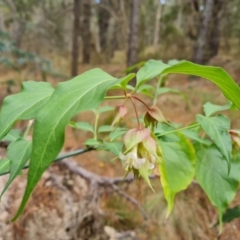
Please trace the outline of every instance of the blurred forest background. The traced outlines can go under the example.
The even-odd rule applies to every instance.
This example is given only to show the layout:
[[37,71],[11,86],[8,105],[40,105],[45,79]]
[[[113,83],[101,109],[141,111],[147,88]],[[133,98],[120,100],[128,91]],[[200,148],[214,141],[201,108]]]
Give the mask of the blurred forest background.
[[[0,101],[9,94],[19,91],[21,82],[27,80],[48,81],[55,85],[60,81],[65,81],[93,67],[99,67],[117,77],[121,77],[128,71],[135,71],[134,64],[138,68],[143,61],[153,58],[166,62],[173,59],[188,60],[201,64],[209,64],[222,67],[240,84],[240,0],[63,0],[0,0]],[[89,180],[72,171],[73,167],[64,162],[52,166],[44,175],[33,195],[22,217],[16,223],[10,223],[11,218],[16,210],[22,197],[26,180],[24,176],[10,188],[0,204],[0,240],[36,240],[115,239],[214,240],[240,240],[240,219],[226,224],[222,235],[218,235],[216,211],[198,185],[193,183],[190,188],[177,196],[175,209],[169,220],[164,224],[166,205],[158,180],[154,180],[155,194],[141,182],[135,183],[128,182],[97,189],[89,187]],[[192,122],[196,113],[202,111],[202,104],[208,101],[224,105],[225,101],[217,88],[201,79],[195,81],[185,76],[173,75],[168,78],[167,85],[178,89],[184,94],[167,94],[160,97],[161,107],[166,117],[172,121],[183,124]],[[109,161],[112,157],[102,152],[91,152],[74,158],[84,171],[96,174],[89,177],[109,177],[124,176],[121,166]],[[84,146],[84,142],[89,136],[85,133],[80,136],[68,128],[64,151],[69,151]],[[227,113],[235,127],[240,127],[239,116],[234,113]],[[101,119],[99,123],[111,122],[113,116],[106,115],[105,120]],[[2,189],[8,177],[0,177],[0,189]],[[92,115],[85,114],[84,121],[92,121]],[[239,193],[232,206],[238,206],[240,199]],[[18,127],[23,127],[25,123],[19,123]],[[4,157],[4,146],[0,152]],[[95,210],[91,206],[94,198]],[[75,120],[83,119],[82,115]],[[186,94],[189,98],[186,102]]]
[[26,68],[31,72],[42,76],[44,81],[48,75],[65,78],[70,75],[74,76],[81,72],[83,64],[89,64],[96,65],[108,63],[117,64],[124,64],[129,67],[143,60],[151,58],[166,60],[173,59],[186,59],[202,64],[206,64],[214,57],[221,53],[223,57],[232,58],[238,58],[240,49],[240,20],[239,16],[240,6],[240,0],[131,0],[127,1],[121,0],[53,0],[0,0],[0,50],[1,56],[0,61],[1,67],[20,72]]

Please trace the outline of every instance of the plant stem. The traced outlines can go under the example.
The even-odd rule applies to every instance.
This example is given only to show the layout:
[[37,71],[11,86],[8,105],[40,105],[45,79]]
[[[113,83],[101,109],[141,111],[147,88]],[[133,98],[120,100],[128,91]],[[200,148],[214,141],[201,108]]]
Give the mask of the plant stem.
[[136,116],[138,124],[138,129],[141,129],[140,121],[139,118],[135,104],[131,96],[130,98],[131,100],[133,105]]
[[158,90],[161,86],[162,84],[162,82],[164,75],[161,75],[159,78],[157,86],[155,93],[154,100],[153,101],[153,105],[156,105],[157,102]]
[[165,132],[157,136],[159,137],[163,136],[177,132],[187,129],[195,128],[196,127],[200,126],[200,124],[196,124],[192,125],[185,127],[177,129],[171,131]]
[[23,136],[24,139],[27,137],[30,130],[34,121],[33,120],[29,120],[28,124]]
[[127,97],[125,95],[121,95],[119,96],[108,96],[103,99],[106,100],[115,100],[120,99],[124,99]]
[[94,131],[94,139],[97,140],[97,130],[98,126],[99,114],[100,113],[96,112],[95,115]]
[[[62,160],[66,158],[78,155],[94,150],[94,148],[87,148],[85,149],[78,149],[74,151],[64,154],[63,154],[56,158],[53,162],[57,162]],[[10,173],[8,170],[7,172],[1,173],[0,176],[5,175]],[[25,169],[29,168],[29,165],[25,165],[22,169]]]
[[150,109],[148,105],[143,101],[139,98],[135,96],[133,96],[131,97],[139,101],[146,106],[147,109]]

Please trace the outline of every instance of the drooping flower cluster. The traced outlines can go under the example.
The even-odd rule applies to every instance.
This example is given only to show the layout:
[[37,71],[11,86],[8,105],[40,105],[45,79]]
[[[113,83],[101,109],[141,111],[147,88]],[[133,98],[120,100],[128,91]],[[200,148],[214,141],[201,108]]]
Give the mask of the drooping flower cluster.
[[143,168],[151,170],[154,168],[154,164],[158,158],[159,161],[160,157],[161,157],[161,153],[154,138],[151,134],[150,130],[146,128],[143,129],[132,129],[128,131],[125,135],[123,140],[124,142],[125,150],[124,154],[122,154],[118,157],[121,159],[123,166],[126,171],[137,170]]
[[[144,118],[145,128],[141,127],[139,119],[138,120],[138,128],[134,129],[130,129],[125,135],[123,139],[124,145],[123,151],[119,157],[125,170],[128,172],[132,171],[138,176],[139,174],[148,179],[148,172],[154,168],[156,161],[160,161],[162,156],[161,151],[156,141],[155,137],[153,133],[154,127],[156,127],[158,122],[166,122],[166,121],[160,109],[155,106],[149,107],[146,105],[148,109],[146,113]],[[118,122],[124,118],[128,111],[126,106],[123,104],[115,108],[116,115],[113,121],[112,126],[116,125]],[[138,117],[136,107],[134,106],[137,119]],[[151,130],[147,128],[150,126]]]

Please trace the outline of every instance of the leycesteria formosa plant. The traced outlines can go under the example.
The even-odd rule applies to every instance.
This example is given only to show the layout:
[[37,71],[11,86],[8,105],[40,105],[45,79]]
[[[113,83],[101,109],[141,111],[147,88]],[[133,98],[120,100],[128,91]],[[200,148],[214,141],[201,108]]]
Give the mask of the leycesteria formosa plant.
[[[227,207],[233,200],[237,192],[240,179],[240,130],[232,128],[228,118],[218,112],[226,110],[240,109],[240,88],[222,68],[197,65],[186,61],[171,61],[167,64],[157,60],[149,60],[136,74],[132,73],[120,79],[115,78],[100,69],[92,69],[68,81],[59,83],[55,89],[48,82],[41,82],[27,81],[22,83],[22,92],[6,97],[3,102],[0,114],[0,140],[9,142],[6,158],[0,160],[0,175],[9,174],[9,179],[1,194],[1,197],[23,168],[29,167],[27,184],[21,204],[13,220],[17,219],[22,213],[31,194],[42,175],[52,162],[91,150],[104,150],[112,152],[121,163],[127,175],[132,171],[136,178],[142,177],[152,189],[149,177],[154,169],[158,169],[159,177],[168,206],[167,217],[173,209],[175,195],[184,190],[194,181],[198,182],[207,195],[210,201],[218,210],[220,227]],[[197,114],[194,122],[187,126],[183,126],[166,120],[161,111],[157,106],[158,97],[162,94],[172,93],[179,94],[186,99],[185,95],[174,89],[163,87],[162,81],[166,81],[168,74],[185,74],[198,76],[206,79],[217,85],[228,101],[225,105],[221,106],[206,102],[203,107],[204,114]],[[86,149],[58,156],[63,146],[66,126],[82,131],[88,131],[93,135],[85,143]],[[116,99],[123,99],[122,104],[115,107],[115,115],[111,125],[99,126],[99,120],[103,113],[114,110],[111,106],[99,106],[106,100],[111,101]],[[85,111],[92,111],[95,116],[94,122],[76,122],[72,120],[74,116]],[[129,112],[129,102],[131,103],[135,113],[137,122],[134,128],[129,129],[123,120]],[[18,120],[31,120],[26,129],[23,133],[12,127]],[[108,90],[120,89],[124,95],[110,96]],[[145,107],[145,112],[139,111],[136,106],[136,101],[141,102]],[[133,87],[127,83],[135,77],[137,86]],[[148,97],[153,99],[153,104],[149,106],[144,100]],[[153,79],[159,79],[156,88],[149,81]],[[32,131],[32,140],[28,137]]]

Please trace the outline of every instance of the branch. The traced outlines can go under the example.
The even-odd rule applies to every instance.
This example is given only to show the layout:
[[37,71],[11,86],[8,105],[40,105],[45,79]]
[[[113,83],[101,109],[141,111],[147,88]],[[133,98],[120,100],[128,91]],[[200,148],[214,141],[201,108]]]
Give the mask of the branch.
[[[85,149],[78,149],[74,151],[64,154],[61,155],[54,160],[53,163],[56,162],[63,160],[63,159],[78,155],[94,150],[94,148],[87,148]],[[0,176],[5,175],[11,173],[8,171],[1,173]],[[26,169],[29,168],[29,164],[25,165],[22,169]]]
[[138,208],[142,215],[143,215],[145,221],[146,220],[148,219],[148,217],[144,210],[136,199],[132,197],[122,190],[117,186],[113,184],[111,187],[121,196],[123,197],[128,201]]
[[[109,186],[116,185],[122,183],[130,183],[135,179],[133,175],[132,174],[127,176],[125,179],[124,176],[118,177],[107,177],[101,176],[97,174],[91,172],[80,166],[75,162],[71,161],[68,160],[70,159],[64,159],[66,160],[62,160],[60,164],[67,168],[73,173],[82,177],[90,182],[95,182],[99,185],[104,186]],[[154,179],[158,177],[155,175],[150,175],[149,178]]]
[[[113,177],[105,177],[91,172],[83,168],[73,161],[69,161],[69,159],[64,159],[60,164],[64,166],[66,168],[72,173],[78,175],[88,181],[89,181],[93,193],[97,195],[98,191],[97,191],[99,186],[108,187],[110,187],[121,196],[138,208],[142,215],[145,221],[148,217],[144,210],[139,204],[137,200],[129,195],[118,187],[117,184],[122,183],[130,183],[135,179],[133,175],[129,175],[125,178],[123,177],[125,176],[112,178]],[[152,175],[149,177],[153,179],[157,177],[156,175]],[[97,202],[98,196],[94,196],[96,198],[94,202],[92,203]]]

